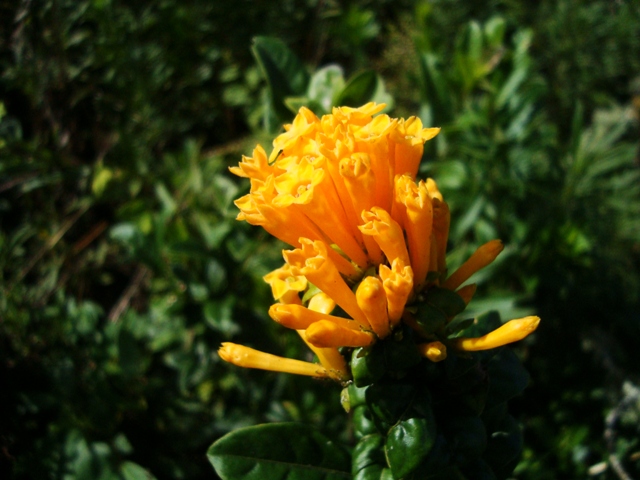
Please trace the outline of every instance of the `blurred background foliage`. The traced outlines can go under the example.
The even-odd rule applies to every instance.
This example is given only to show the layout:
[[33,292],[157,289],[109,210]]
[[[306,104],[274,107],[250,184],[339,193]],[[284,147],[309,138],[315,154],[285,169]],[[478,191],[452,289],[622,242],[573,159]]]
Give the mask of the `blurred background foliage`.
[[[626,478],[640,475],[640,306],[640,35],[640,3],[627,0],[492,1],[288,0],[277,2],[234,1],[0,0],[0,409],[0,474],[3,478],[170,479],[216,478],[204,455],[210,442],[236,427],[274,421],[303,421],[348,444],[353,438],[335,386],[302,378],[239,369],[220,362],[215,352],[221,342],[231,340],[281,355],[310,358],[295,335],[278,328],[266,315],[271,295],[260,277],[281,264],[280,245],[259,229],[235,221],[234,200],[249,187],[226,171],[259,142],[265,145],[301,104],[321,114],[337,103],[353,104],[370,99],[387,102],[394,117],[419,114],[425,124],[444,128],[426,148],[421,174],[435,177],[452,209],[451,266],[455,266],[481,243],[499,237],[508,245],[498,262],[477,280],[480,290],[469,307],[478,314],[497,308],[504,319],[535,312],[544,320],[536,336],[515,348],[532,375],[532,384],[512,406],[524,429],[525,453],[514,475],[521,479]],[[268,80],[285,71],[286,85]]]

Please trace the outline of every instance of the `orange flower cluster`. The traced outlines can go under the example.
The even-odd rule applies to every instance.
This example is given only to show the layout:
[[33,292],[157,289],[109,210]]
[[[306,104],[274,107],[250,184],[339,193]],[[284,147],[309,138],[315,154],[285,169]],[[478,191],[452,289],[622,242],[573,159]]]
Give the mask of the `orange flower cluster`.
[[[439,128],[424,128],[419,118],[394,119],[379,113],[385,106],[370,103],[358,108],[340,107],[319,119],[310,109],[302,108],[292,123],[274,141],[270,156],[259,146],[236,167],[229,169],[236,175],[251,179],[251,193],[235,201],[240,211],[238,219],[257,225],[294,248],[283,252],[285,265],[265,277],[278,303],[270,307],[269,314],[277,323],[296,330],[317,356],[321,365],[276,357],[235,344],[225,343],[218,353],[223,359],[241,366],[345,380],[350,375],[346,363],[338,348],[367,346],[389,335],[403,318],[411,325],[405,306],[422,291],[435,284],[457,292],[467,303],[475,290],[474,286],[459,287],[476,271],[492,262],[503,248],[498,239],[482,246],[459,269],[446,279],[446,250],[450,219],[449,209],[433,180],[415,181],[425,142],[439,134]],[[527,335],[511,334],[473,343],[474,339],[456,340],[456,349],[490,348],[517,340]],[[446,357],[446,347],[438,341],[416,347],[427,358],[438,362]],[[337,305],[349,318],[331,314]]]

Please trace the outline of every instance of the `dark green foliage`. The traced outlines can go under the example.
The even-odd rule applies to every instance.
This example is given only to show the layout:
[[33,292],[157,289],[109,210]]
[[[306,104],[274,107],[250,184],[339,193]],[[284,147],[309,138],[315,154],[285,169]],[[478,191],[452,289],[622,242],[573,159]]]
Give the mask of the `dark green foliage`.
[[[233,429],[266,422],[297,422],[318,427],[352,449],[354,479],[389,480],[414,464],[387,460],[383,449],[395,420],[429,441],[408,446],[417,465],[413,478],[504,478],[523,454],[513,476],[524,479],[615,478],[612,458],[632,477],[638,476],[638,413],[639,269],[638,78],[640,74],[640,9],[634,1],[367,1],[347,2],[300,0],[269,2],[2,0],[0,4],[0,289],[0,478],[214,478],[204,452],[210,443]],[[496,325],[495,315],[473,325],[471,318],[495,308],[507,319],[534,312],[543,318],[538,333],[516,351],[532,376],[524,397],[518,396],[528,379],[511,349],[467,358],[452,356],[440,365],[419,359],[406,332],[372,348],[353,351],[355,386],[348,386],[352,430],[337,402],[336,385],[229,367],[214,354],[221,342],[231,340],[285,356],[312,360],[296,335],[273,324],[266,314],[271,298],[261,276],[281,263],[280,246],[259,230],[235,221],[234,200],[248,187],[225,172],[258,142],[267,147],[276,131],[304,104],[320,115],[339,103],[356,105],[373,99],[395,105],[394,116],[420,115],[426,126],[443,126],[442,133],[427,144],[421,175],[434,176],[452,210],[450,272],[484,241],[501,237],[507,247],[494,265],[477,275],[478,291],[465,316],[447,324],[446,336],[484,334]],[[259,59],[278,51],[289,59],[291,89],[277,92],[252,54],[251,45],[261,46]],[[441,304],[435,300],[416,312],[423,329],[436,332],[460,304],[454,297]],[[376,387],[381,381],[419,398],[405,414]],[[420,376],[433,391],[429,397],[405,383],[408,374]],[[435,434],[425,422],[432,414],[437,422]]]
[[301,424],[281,423],[239,429],[224,437],[212,445],[207,454],[210,461],[223,480],[240,478],[251,480],[286,478],[293,480],[334,480],[351,478],[349,471],[350,460],[346,451],[310,427]]
[[[378,478],[384,468],[390,468],[393,478],[438,478],[454,470],[459,479],[507,478],[515,467],[522,450],[522,435],[519,426],[507,412],[504,402],[523,391],[530,378],[511,350],[504,349],[499,352],[482,353],[464,357],[452,353],[443,363],[434,364],[426,359],[408,369],[388,367],[384,375],[364,388],[349,387],[342,393],[348,397],[342,401],[362,410],[362,390],[366,400],[366,410],[353,417],[355,430],[371,432],[371,421],[378,432],[361,437],[353,451],[353,478]],[[397,343],[397,339],[389,338],[380,342],[382,347],[369,352],[369,356],[382,356],[389,344]],[[478,323],[487,329],[496,318],[494,314],[482,317]],[[416,345],[404,343],[405,356],[411,356]],[[384,458],[378,451],[384,443]]]

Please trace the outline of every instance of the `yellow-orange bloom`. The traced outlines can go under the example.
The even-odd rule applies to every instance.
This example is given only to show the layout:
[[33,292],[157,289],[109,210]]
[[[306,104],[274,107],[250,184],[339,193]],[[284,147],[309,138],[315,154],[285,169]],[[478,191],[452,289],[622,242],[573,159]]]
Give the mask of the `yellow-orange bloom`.
[[467,351],[478,351],[492,349],[521,340],[536,330],[540,322],[540,318],[536,316],[530,316],[519,319],[510,321],[488,334],[478,338],[461,338],[455,339],[455,345],[457,349]]
[[373,237],[384,253],[390,263],[398,257],[406,265],[410,264],[408,253],[401,227],[389,214],[386,210],[378,207],[374,207],[369,211],[362,212],[362,218],[366,223],[359,227],[363,234]]
[[312,324],[306,330],[306,338],[312,344],[318,347],[338,347],[342,346],[355,347],[362,347],[370,345],[376,340],[373,334],[367,332],[354,330],[340,326],[331,321],[324,320]]
[[500,240],[493,240],[479,247],[470,258],[466,261],[444,282],[443,287],[449,289],[454,290],[471,277],[474,273],[492,263],[499,254],[503,250],[504,246]]
[[446,346],[442,343],[438,341],[433,342],[418,344],[419,353],[424,357],[435,363],[445,360],[447,356],[447,351]]
[[228,342],[224,342],[218,352],[219,356],[224,360],[235,365],[247,368],[251,368],[310,376],[319,377],[330,377],[329,372],[322,366],[312,363],[280,357],[263,352],[244,346]]
[[[416,180],[425,143],[438,135],[440,128],[424,128],[419,118],[395,119],[380,113],[386,106],[369,103],[358,108],[338,107],[320,118],[307,108],[301,108],[298,114],[273,141],[273,150],[268,154],[260,145],[255,148],[251,157],[244,156],[238,166],[230,168],[231,173],[250,179],[251,192],[235,202],[240,210],[237,218],[262,227],[269,233],[292,246],[293,250],[283,250],[285,265],[264,276],[277,303],[268,312],[274,320],[296,331],[318,358],[322,366],[296,361],[290,364],[277,357],[230,344],[223,346],[220,353],[224,359],[253,368],[267,368],[317,376],[326,376],[343,381],[349,378],[349,370],[340,348],[364,347],[390,335],[402,320],[426,343],[415,343],[422,355],[434,362],[446,359],[446,346],[436,339],[448,342],[446,326],[423,327],[426,318],[413,315],[428,298],[434,286],[454,290],[468,304],[475,291],[475,285],[460,286],[478,270],[491,263],[503,247],[498,240],[482,246],[456,271],[446,279],[446,253],[450,222],[449,208],[433,179]],[[458,339],[453,341],[457,349],[476,349],[498,344],[525,332],[525,328],[500,330],[479,339]],[[437,303],[453,299],[442,295],[432,297]]]
[[392,325],[397,324],[401,319],[405,306],[413,288],[413,273],[410,266],[405,264],[400,259],[396,258],[392,263],[391,269],[384,265],[380,266],[379,272],[386,294],[388,315]]
[[387,300],[385,290],[382,282],[378,277],[368,276],[363,279],[356,291],[356,297],[358,305],[365,315],[373,331],[377,334],[379,338],[384,338],[391,333],[391,327],[389,317],[387,313]]
[[321,242],[312,242],[307,239],[300,239],[303,248],[290,251],[283,251],[285,261],[293,267],[293,271],[297,274],[303,275],[311,282],[332,298],[342,308],[362,327],[370,328],[365,315],[359,308],[354,294],[346,283],[333,263],[328,257],[325,245]]

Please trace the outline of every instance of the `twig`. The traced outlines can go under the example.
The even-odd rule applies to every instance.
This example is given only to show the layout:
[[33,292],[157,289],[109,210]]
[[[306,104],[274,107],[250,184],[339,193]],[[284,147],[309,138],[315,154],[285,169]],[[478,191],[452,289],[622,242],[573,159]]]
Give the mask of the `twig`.
[[67,219],[59,230],[49,238],[43,247],[32,257],[28,263],[18,275],[17,280],[18,282],[22,280],[45,254],[48,251],[54,247],[62,238],[66,233],[75,223],[88,209],[90,205],[85,205],[76,212],[71,218]]
[[112,308],[109,313],[107,319],[111,322],[117,322],[128,307],[132,299],[136,294],[145,278],[151,271],[145,266],[140,264],[127,287],[116,304]]
[[609,462],[616,475],[622,480],[634,480],[627,472],[615,452],[615,446],[617,435],[617,425],[622,413],[640,398],[640,390],[630,382],[625,382],[623,386],[624,396],[618,405],[606,416],[604,437],[606,441],[609,452]]
[[77,254],[85,248],[95,240],[108,226],[108,222],[103,220],[96,225],[84,236],[77,242],[75,244],[72,250],[73,254]]

